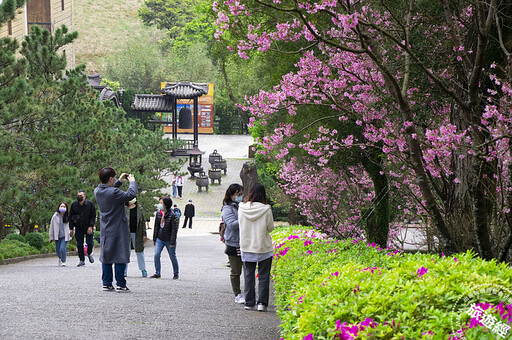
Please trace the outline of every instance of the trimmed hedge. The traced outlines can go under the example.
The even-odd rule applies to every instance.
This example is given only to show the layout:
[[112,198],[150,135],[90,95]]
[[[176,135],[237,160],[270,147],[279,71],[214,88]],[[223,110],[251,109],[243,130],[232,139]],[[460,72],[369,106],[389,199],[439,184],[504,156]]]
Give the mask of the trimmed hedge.
[[40,233],[32,232],[34,233],[27,233],[25,236],[26,242],[33,247],[42,250],[45,244],[45,240],[42,234]]
[[[362,242],[332,240],[311,229],[294,227],[276,229],[272,235],[274,242],[274,260],[272,272],[276,294],[277,313],[281,320],[282,335],[284,339],[446,339],[454,335],[452,327],[453,309],[468,290],[475,285],[495,285],[509,289],[512,285],[512,270],[505,264],[482,260],[470,252],[453,256],[421,254],[402,254],[396,251],[383,250],[374,245],[368,245]],[[485,298],[490,304],[483,306],[505,325],[512,326],[512,305],[499,305],[500,297],[490,295]],[[462,316],[461,328],[470,326],[466,333],[468,339],[484,338],[491,339],[498,338],[496,334],[487,331],[483,328],[469,325],[470,317]]]
[[31,246],[27,243],[18,240],[10,239],[5,238],[0,244],[0,259],[2,260],[10,258],[20,257],[38,254],[41,252],[36,248]]

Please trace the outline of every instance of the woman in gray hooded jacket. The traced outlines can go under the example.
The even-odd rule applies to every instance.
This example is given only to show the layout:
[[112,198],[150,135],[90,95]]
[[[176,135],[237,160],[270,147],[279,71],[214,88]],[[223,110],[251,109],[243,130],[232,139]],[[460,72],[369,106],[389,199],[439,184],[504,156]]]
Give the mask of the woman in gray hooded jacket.
[[245,299],[240,287],[240,277],[242,273],[243,264],[241,258],[239,241],[240,243],[238,216],[238,203],[242,201],[243,197],[243,187],[238,184],[231,184],[226,191],[221,212],[221,216],[226,228],[224,234],[224,241],[226,245],[226,249],[225,252],[228,256],[231,270],[230,275],[232,289],[235,296],[235,302],[241,304],[245,303]]

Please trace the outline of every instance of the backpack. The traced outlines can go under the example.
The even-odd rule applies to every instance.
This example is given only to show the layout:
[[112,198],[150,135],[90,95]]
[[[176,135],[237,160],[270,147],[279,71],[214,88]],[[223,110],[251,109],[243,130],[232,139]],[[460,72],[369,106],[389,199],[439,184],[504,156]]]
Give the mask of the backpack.
[[226,228],[226,226],[223,220],[219,225],[219,229],[220,239],[221,242],[225,242],[224,236]]
[[181,216],[181,210],[179,208],[175,208],[173,211],[177,218],[179,220]]

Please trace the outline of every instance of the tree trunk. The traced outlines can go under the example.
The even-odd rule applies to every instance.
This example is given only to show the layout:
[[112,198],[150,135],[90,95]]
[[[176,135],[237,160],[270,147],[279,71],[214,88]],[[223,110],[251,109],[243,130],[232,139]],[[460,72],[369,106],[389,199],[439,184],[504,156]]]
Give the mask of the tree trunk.
[[245,125],[249,124],[249,118],[246,112],[243,110],[238,106],[238,102],[233,94],[229,79],[228,78],[225,66],[225,62],[224,58],[221,58],[219,63],[221,72],[225,81],[226,85],[227,92],[230,99],[234,104],[238,113],[242,119]]
[[363,155],[362,164],[372,180],[374,186],[375,196],[372,211],[366,221],[366,229],[368,241],[378,244],[380,247],[385,249],[387,246],[389,235],[389,222],[390,218],[389,209],[389,192],[387,176],[380,173],[384,171],[379,163],[380,159],[374,151],[371,155]]
[[242,185],[244,189],[244,197],[247,197],[253,185],[253,184],[258,183],[258,177],[256,164],[254,163],[245,162],[242,167],[241,171],[240,172],[240,177],[242,181]]
[[2,242],[4,231],[5,220],[4,216],[2,212],[0,212],[0,243]]

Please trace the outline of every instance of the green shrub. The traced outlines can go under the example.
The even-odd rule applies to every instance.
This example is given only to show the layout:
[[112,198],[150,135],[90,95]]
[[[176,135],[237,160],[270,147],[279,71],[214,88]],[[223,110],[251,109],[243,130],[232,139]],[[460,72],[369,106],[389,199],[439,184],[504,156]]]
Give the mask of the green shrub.
[[94,231],[94,235],[93,237],[96,244],[99,244],[100,242],[100,231]]
[[[331,240],[307,228],[291,227],[273,231],[274,249],[274,261],[272,271],[276,293],[277,313],[281,320],[282,335],[284,339],[329,339],[337,336],[353,327],[358,328],[357,336],[350,337],[341,335],[341,339],[447,339],[452,333],[452,309],[457,306],[457,301],[474,285],[489,284],[507,288],[512,286],[512,273],[508,265],[480,259],[470,252],[449,257],[425,254],[402,254],[380,249],[374,245],[368,245],[363,242]],[[490,295],[486,301],[494,305],[500,304],[500,297]],[[476,328],[468,330],[468,334],[479,332]],[[496,310],[493,315],[500,317]]]
[[42,234],[41,233],[33,232],[34,233],[29,233],[25,235],[25,238],[28,244],[35,248],[39,249],[40,250],[44,247],[45,243],[45,240]]
[[2,255],[4,259],[13,258],[31,255],[37,254],[39,253],[38,249],[34,248],[27,243],[17,240],[5,239],[0,244],[0,255]]
[[14,233],[9,233],[5,238],[5,240],[18,240],[18,241],[26,243],[27,242],[24,236],[20,234]]

